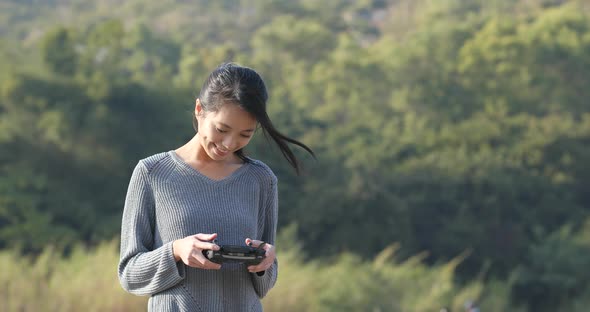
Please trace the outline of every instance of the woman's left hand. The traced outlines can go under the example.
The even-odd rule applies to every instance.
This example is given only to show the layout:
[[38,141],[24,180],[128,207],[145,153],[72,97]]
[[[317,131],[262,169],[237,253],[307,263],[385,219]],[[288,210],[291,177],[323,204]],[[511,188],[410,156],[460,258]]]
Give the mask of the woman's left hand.
[[[265,243],[265,244],[262,248],[266,251],[265,255],[265,259],[260,263],[258,265],[254,265],[248,266],[248,271],[252,273],[261,272],[267,270],[273,263],[276,257],[275,251],[275,247],[269,243]],[[253,240],[248,237],[245,241],[248,246],[257,247],[264,242],[257,240]]]

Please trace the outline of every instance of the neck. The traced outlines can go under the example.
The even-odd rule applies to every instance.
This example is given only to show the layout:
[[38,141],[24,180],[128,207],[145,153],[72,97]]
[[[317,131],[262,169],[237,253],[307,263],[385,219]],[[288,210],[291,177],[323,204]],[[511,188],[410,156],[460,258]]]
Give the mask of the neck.
[[208,163],[216,163],[218,162],[210,158],[205,149],[201,143],[201,139],[199,133],[198,133],[185,145],[187,153],[190,155],[190,160],[199,162]]

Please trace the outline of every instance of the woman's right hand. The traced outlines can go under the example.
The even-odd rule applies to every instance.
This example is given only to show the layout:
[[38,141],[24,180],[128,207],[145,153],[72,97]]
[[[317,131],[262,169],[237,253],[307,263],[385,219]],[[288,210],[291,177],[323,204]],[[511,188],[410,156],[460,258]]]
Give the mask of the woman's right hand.
[[220,269],[221,265],[212,262],[205,258],[202,252],[204,250],[219,250],[219,246],[210,242],[217,237],[217,233],[211,234],[206,234],[198,233],[200,234],[193,235],[177,240],[173,242],[173,253],[176,261],[181,261],[188,266],[196,268],[207,269]]

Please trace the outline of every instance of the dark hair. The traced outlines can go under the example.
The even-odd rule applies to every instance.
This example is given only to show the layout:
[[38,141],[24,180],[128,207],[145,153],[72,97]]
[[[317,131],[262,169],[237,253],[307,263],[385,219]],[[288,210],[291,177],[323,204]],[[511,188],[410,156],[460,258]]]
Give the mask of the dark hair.
[[[199,95],[199,99],[204,111],[216,111],[223,105],[227,103],[234,103],[253,115],[261,127],[266,138],[271,138],[278,146],[283,155],[299,175],[300,170],[299,162],[286,142],[300,146],[315,157],[315,155],[311,149],[302,143],[286,136],[277,131],[273,125],[266,111],[266,104],[268,96],[265,84],[259,74],[251,68],[240,66],[234,63],[224,63],[214,70],[209,76],[203,85]],[[249,161],[244,154],[243,148],[234,153],[245,162]],[[196,132],[198,128],[196,117],[193,113],[193,126]]]

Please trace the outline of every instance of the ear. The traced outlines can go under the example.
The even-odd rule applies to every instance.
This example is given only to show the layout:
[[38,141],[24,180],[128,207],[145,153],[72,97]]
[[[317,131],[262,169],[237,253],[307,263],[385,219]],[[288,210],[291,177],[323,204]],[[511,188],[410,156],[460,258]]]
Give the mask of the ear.
[[198,118],[203,113],[203,109],[199,99],[197,97],[195,104],[195,114]]

